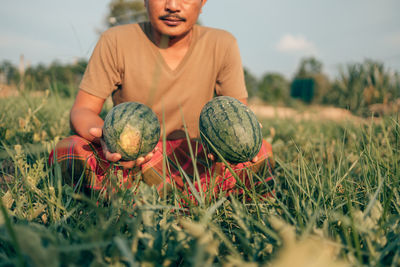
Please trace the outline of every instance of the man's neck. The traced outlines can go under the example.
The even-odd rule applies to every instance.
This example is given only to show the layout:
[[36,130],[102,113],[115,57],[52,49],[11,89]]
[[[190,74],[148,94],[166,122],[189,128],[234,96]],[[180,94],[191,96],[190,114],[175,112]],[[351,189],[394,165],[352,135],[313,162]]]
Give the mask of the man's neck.
[[153,43],[157,45],[162,56],[165,62],[171,70],[175,70],[179,65],[182,61],[189,50],[192,41],[193,33],[193,27],[190,31],[183,35],[174,37],[163,35],[154,31],[152,28],[151,32],[151,36]]
[[152,34],[153,42],[161,49],[184,49],[189,47],[190,46],[191,38],[192,40],[193,29],[181,36],[172,36],[162,35],[161,33],[155,32],[153,28],[152,30]]

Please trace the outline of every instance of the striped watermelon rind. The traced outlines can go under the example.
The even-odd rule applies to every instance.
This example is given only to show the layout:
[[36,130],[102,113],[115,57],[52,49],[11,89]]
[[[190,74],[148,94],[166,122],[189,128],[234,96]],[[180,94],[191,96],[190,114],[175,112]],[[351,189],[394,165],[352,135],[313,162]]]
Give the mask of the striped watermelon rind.
[[160,138],[160,123],[155,113],[147,106],[143,104],[135,102],[124,102],[114,107],[109,111],[104,120],[103,131],[103,138],[109,151],[115,153],[121,153],[121,160],[135,160],[140,157],[146,155],[154,149]]
[[256,156],[261,148],[262,142],[262,133],[260,125],[254,113],[244,104],[232,97],[226,96],[220,96],[212,99],[204,106],[200,114],[199,127],[202,141],[212,152],[215,148],[221,156],[227,161],[235,164],[250,161]]

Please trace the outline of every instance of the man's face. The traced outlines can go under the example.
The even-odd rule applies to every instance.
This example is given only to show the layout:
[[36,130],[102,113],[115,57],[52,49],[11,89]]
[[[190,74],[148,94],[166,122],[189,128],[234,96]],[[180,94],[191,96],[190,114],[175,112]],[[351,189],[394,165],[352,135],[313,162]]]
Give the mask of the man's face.
[[206,0],[145,0],[145,4],[148,12],[150,21],[154,29],[160,34],[173,37],[182,36],[189,32],[196,22],[201,11],[202,6],[205,4]]

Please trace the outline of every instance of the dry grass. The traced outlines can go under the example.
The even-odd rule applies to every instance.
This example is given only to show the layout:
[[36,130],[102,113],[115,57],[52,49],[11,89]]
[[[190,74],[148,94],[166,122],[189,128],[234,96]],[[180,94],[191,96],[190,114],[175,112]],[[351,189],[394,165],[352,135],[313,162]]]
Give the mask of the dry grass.
[[322,121],[327,120],[339,122],[344,121],[349,121],[358,123],[365,120],[359,117],[353,115],[350,111],[343,109],[334,107],[320,106],[310,106],[303,110],[297,110],[293,108],[287,107],[278,107],[267,105],[255,104],[251,104],[250,107],[255,113],[255,114],[261,118],[293,119],[297,121],[305,120],[309,120]]
[[389,117],[359,125],[340,120],[297,120],[293,113],[287,118],[262,119],[264,136],[272,143],[276,165],[275,171],[277,196],[273,199],[258,198],[250,202],[235,196],[204,201],[201,205],[182,206],[182,193],[174,189],[167,199],[160,198],[156,190],[142,183],[133,191],[122,188],[106,200],[98,195],[85,195],[73,188],[63,184],[60,168],[47,166],[48,152],[57,140],[69,134],[68,113],[72,100],[50,95],[46,98],[21,97],[0,100],[1,158],[0,175],[5,177],[0,193],[0,265],[9,266],[29,264],[33,265],[54,266],[64,265],[95,266],[296,266],[400,266],[400,198],[399,194],[400,160],[400,126],[397,118]]

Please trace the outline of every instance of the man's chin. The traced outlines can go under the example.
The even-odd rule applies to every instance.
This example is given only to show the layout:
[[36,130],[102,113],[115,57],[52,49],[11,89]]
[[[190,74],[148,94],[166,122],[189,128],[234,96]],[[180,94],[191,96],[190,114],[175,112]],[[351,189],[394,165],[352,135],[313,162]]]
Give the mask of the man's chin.
[[182,38],[186,36],[186,35],[190,33],[190,30],[186,31],[180,30],[171,30],[173,31],[169,30],[171,31],[165,31],[163,34],[167,36],[171,39]]
[[171,38],[175,38],[180,36],[185,35],[183,31],[181,31],[173,29],[168,29],[170,30],[166,30],[161,32],[162,34]]
[[164,35],[170,36],[173,37],[173,36],[176,37],[183,35],[185,35],[188,31],[187,27],[183,26],[185,25],[170,26],[162,25],[162,27],[159,27],[159,31]]

